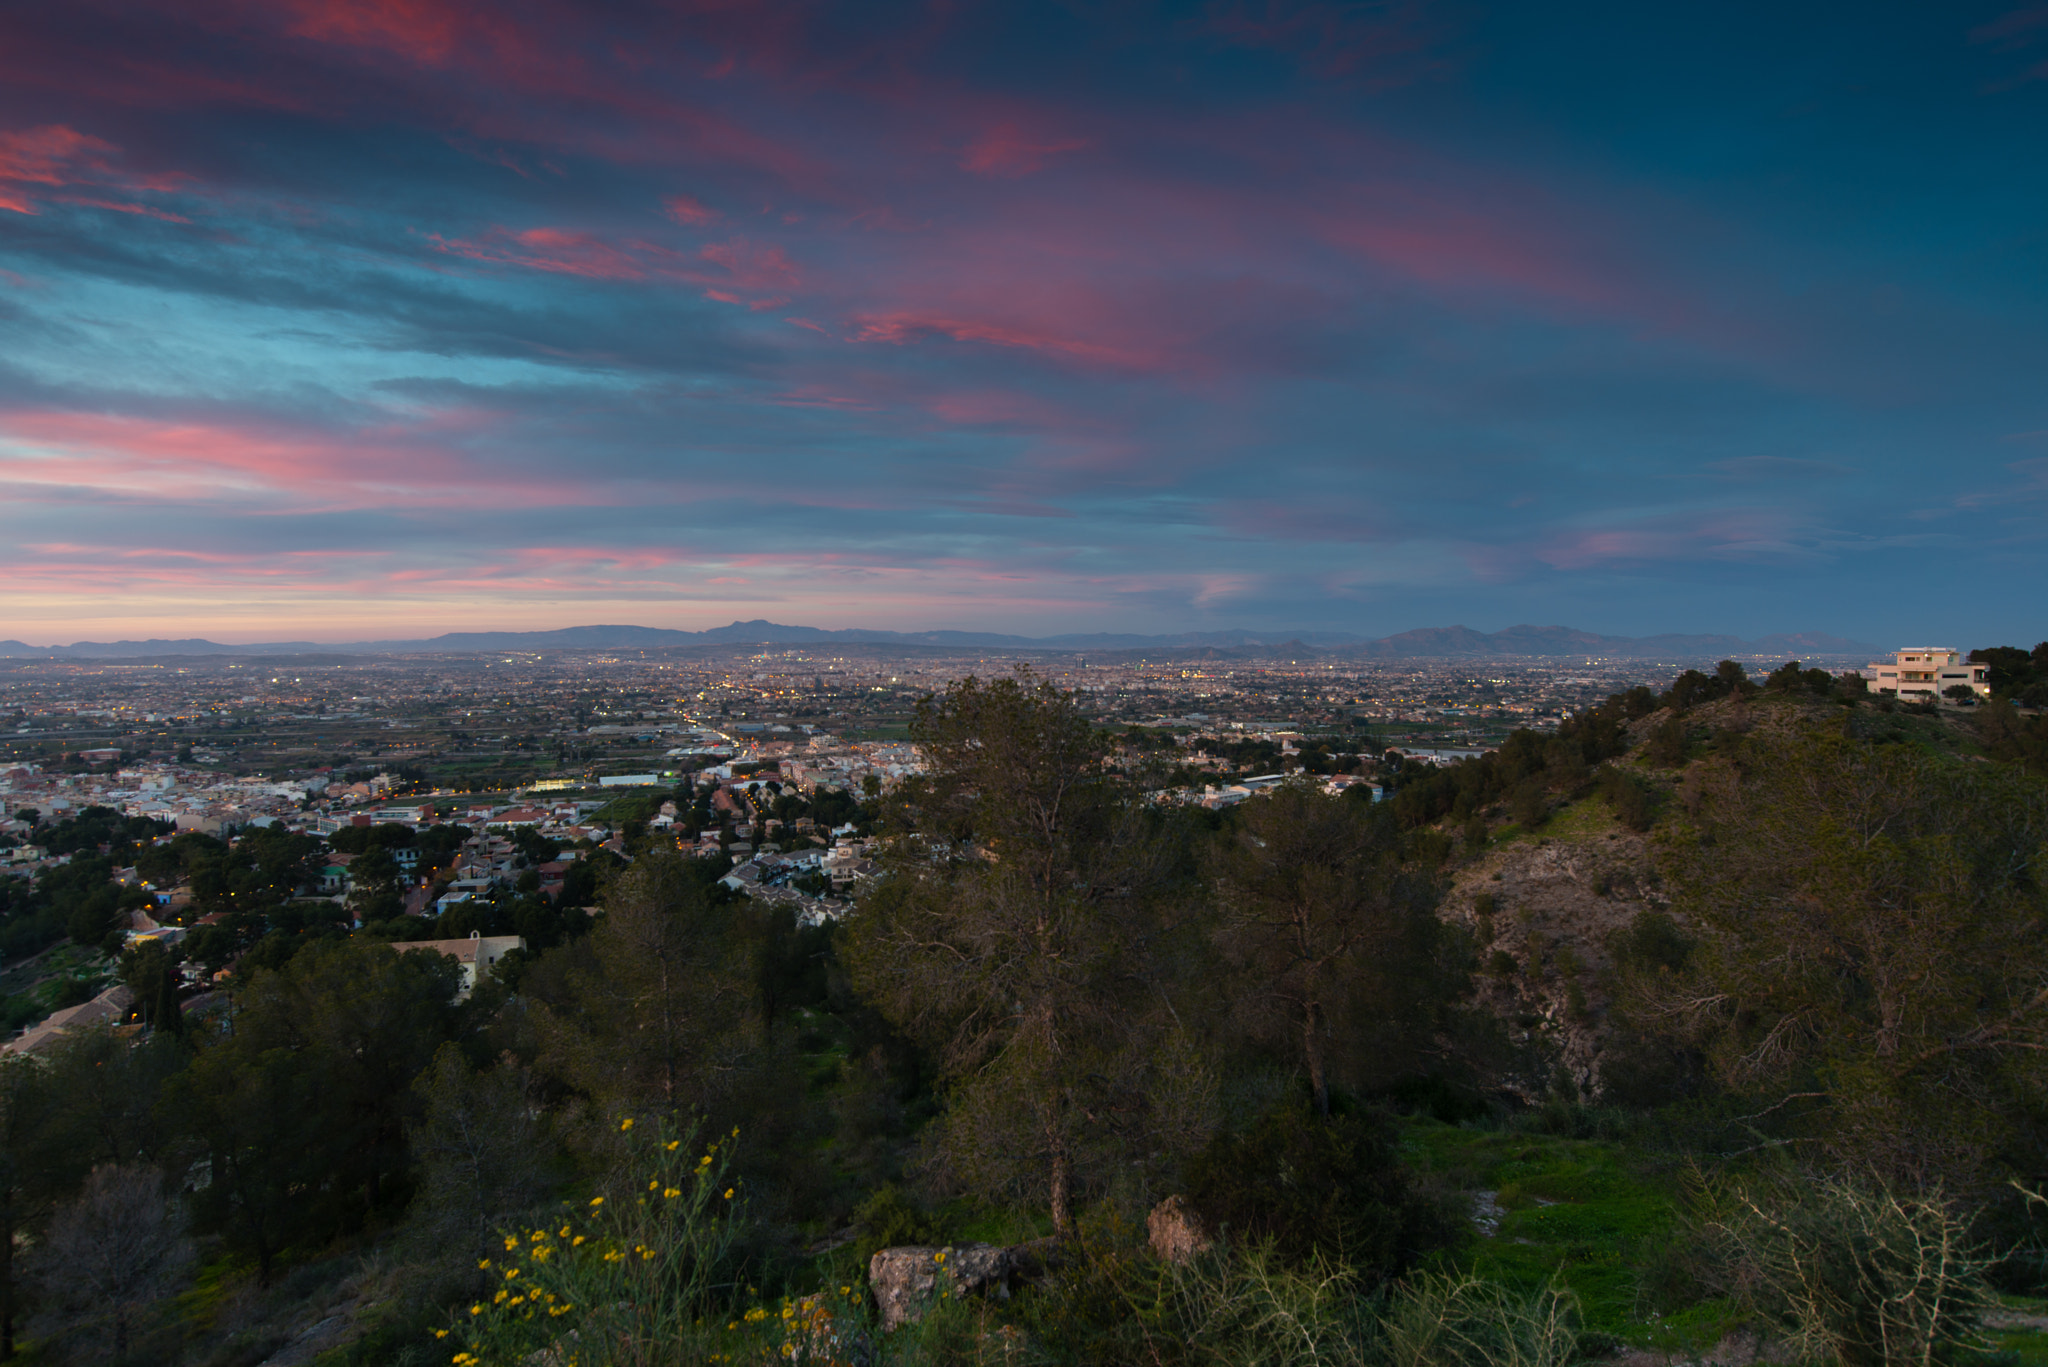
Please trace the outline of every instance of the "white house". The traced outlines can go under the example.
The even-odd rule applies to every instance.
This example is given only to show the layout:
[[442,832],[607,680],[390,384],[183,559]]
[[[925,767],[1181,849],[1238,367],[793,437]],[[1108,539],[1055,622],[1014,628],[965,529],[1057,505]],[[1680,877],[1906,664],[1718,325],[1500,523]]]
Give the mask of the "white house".
[[390,947],[401,953],[414,950],[430,950],[455,960],[461,966],[462,984],[458,994],[458,1000],[467,998],[474,989],[481,973],[489,970],[510,950],[525,947],[520,936],[485,936],[473,931],[468,938],[411,942],[393,942]]
[[1967,686],[1981,699],[1990,696],[1987,664],[1965,662],[1958,650],[1948,647],[1912,647],[1898,650],[1891,662],[1872,662],[1861,671],[1873,692],[1892,692],[1902,697],[1939,698],[1952,686]]

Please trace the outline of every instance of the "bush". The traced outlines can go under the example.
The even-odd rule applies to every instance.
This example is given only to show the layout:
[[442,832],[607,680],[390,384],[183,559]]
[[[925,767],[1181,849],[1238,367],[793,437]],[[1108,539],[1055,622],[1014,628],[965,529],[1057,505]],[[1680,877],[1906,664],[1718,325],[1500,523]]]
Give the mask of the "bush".
[[558,1357],[557,1344],[580,1342],[588,1364],[664,1361],[688,1339],[695,1350],[774,1318],[759,1308],[741,1309],[739,1254],[743,1202],[727,1164],[730,1140],[709,1143],[701,1155],[692,1133],[675,1134],[665,1125],[648,1127],[650,1139],[635,1147],[614,1189],[533,1228],[504,1232],[502,1254],[480,1264],[498,1290],[488,1299],[477,1299],[441,1337],[453,1339],[463,1349],[451,1361],[464,1366]]
[[1513,820],[1524,830],[1534,830],[1543,825],[1549,818],[1549,807],[1547,790],[1539,779],[1530,778],[1515,787],[1509,798],[1509,811]]
[[1834,1178],[1771,1189],[1706,1193],[1715,1211],[1696,1226],[1706,1248],[1711,1280],[1746,1309],[1781,1329],[1795,1357],[1834,1361],[1844,1367],[1933,1367],[1966,1359],[1979,1347],[1981,1315],[1996,1302],[1985,1278],[1994,1261],[1968,1239],[1965,1225],[1938,1192],[1908,1196],[1879,1185]]
[[1529,1295],[1471,1276],[1426,1275],[1416,1279],[1385,1307],[1381,1358],[1386,1367],[1564,1367],[1574,1356],[1579,1342],[1578,1302],[1556,1281]]
[[1660,804],[1659,793],[1653,785],[1638,775],[1611,765],[1603,769],[1600,780],[1602,793],[1613,806],[1618,820],[1629,829],[1646,833],[1654,825]]
[[877,1190],[855,1210],[852,1222],[860,1233],[854,1248],[858,1266],[864,1270],[876,1252],[886,1248],[940,1243],[944,1233],[939,1223],[911,1204],[896,1185],[891,1182]]
[[1409,1171],[1398,1160],[1392,1122],[1382,1114],[1337,1105],[1328,1119],[1320,1118],[1305,1097],[1277,1104],[1240,1135],[1219,1135],[1186,1166],[1187,1196],[1208,1224],[1241,1247],[1268,1241],[1281,1258],[1305,1265],[1314,1256],[1347,1264],[1370,1281],[1400,1275],[1426,1252],[1453,1242],[1462,1224],[1455,1214],[1414,1189]]

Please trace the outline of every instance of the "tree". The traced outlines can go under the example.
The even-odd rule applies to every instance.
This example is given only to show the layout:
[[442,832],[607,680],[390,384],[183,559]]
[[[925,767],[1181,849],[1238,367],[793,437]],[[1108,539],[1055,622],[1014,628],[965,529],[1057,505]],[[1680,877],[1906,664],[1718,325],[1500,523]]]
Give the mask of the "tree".
[[1694,944],[1680,972],[1638,976],[1629,992],[1629,1013],[1703,1049],[1723,1084],[1761,1097],[1797,1136],[1893,1176],[1919,1182],[1979,1178],[2008,1164],[2038,1170],[2039,1120],[2048,1097],[2048,913],[2041,882],[2044,839],[2048,839],[2048,784],[2004,767],[1952,762],[1902,747],[1864,745],[1833,733],[1751,740],[1732,759],[1706,762],[1689,779],[1690,819],[1677,821],[1661,855]]
[[1102,744],[1070,695],[1022,675],[988,684],[970,677],[918,705],[911,735],[927,757],[928,776],[899,792],[885,877],[851,921],[845,956],[856,982],[892,1023],[934,1052],[949,1093],[938,1142],[943,1160],[985,1188],[1001,1184],[1044,1192],[1057,1228],[1070,1229],[1078,1168],[1161,1103],[1145,1093],[1157,989],[1145,976],[1147,903],[1174,843],[1102,770]]
[[635,1107],[654,1106],[679,1115],[710,1106],[742,1057],[759,1044],[760,1024],[756,1001],[758,912],[751,901],[714,901],[689,860],[674,851],[646,854],[614,879],[604,894],[604,909],[587,936],[547,956],[529,976],[544,1046],[541,1065],[586,1095]]
[[162,1173],[151,1167],[105,1165],[94,1168],[77,1197],[57,1211],[35,1256],[35,1274],[48,1302],[71,1316],[88,1316],[88,1322],[103,1326],[116,1360],[126,1357],[135,1322],[151,1303],[166,1294],[194,1256],[179,1213],[166,1197]]
[[408,1214],[413,1233],[429,1247],[460,1259],[474,1259],[488,1251],[496,1233],[511,1217],[540,1203],[550,1192],[552,1137],[528,1096],[523,1071],[509,1058],[498,1067],[481,1072],[473,1068],[457,1043],[444,1043],[415,1085],[424,1113],[410,1128],[410,1140],[420,1169],[420,1193]]
[[120,978],[133,992],[144,1021],[152,1029],[175,1035],[182,1033],[184,1022],[179,1000],[179,976],[177,959],[171,949],[160,941],[151,940],[127,950],[120,961]]
[[345,1229],[404,1189],[407,1168],[406,1125],[418,1106],[410,1086],[449,1033],[459,972],[450,959],[427,950],[401,955],[373,942],[335,940],[306,943],[282,968],[259,970],[236,993],[231,1032],[206,1038],[174,1089],[178,1112],[210,1156],[214,1179],[198,1196],[198,1215],[256,1258],[266,1279],[275,1256],[299,1236]]
[[1277,1011],[1298,1041],[1316,1112],[1327,1120],[1333,1036],[1357,1046],[1373,1025],[1382,1065],[1400,1066],[1387,1038],[1398,1021],[1426,1026],[1434,1017],[1436,943],[1440,931],[1428,885],[1401,872],[1399,832],[1367,808],[1332,797],[1306,782],[1290,782],[1237,808],[1237,824],[1211,853],[1213,887],[1220,909],[1217,937],[1227,959],[1242,977],[1243,989],[1234,995],[1255,1033],[1272,1035]]
[[35,1227],[63,1182],[61,1150],[50,1143],[52,1132],[49,1119],[53,1097],[47,1077],[36,1062],[23,1055],[0,1057],[0,1359],[13,1359],[16,1350],[15,1333],[20,1308],[19,1275],[15,1260],[17,1242]]

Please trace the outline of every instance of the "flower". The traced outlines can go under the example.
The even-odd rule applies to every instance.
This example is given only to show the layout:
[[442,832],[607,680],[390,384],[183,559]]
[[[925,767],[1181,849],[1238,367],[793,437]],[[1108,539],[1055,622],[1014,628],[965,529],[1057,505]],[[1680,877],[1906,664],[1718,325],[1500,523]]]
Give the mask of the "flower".
[[672,1152],[680,1146],[682,1140],[678,1139],[669,1141],[665,1146],[666,1150]]
[[733,1197],[735,1188],[728,1188],[723,1194],[723,1198],[728,1200]]
[[600,1206],[604,1203],[605,1198],[601,1196],[590,1199],[589,1205],[594,1208]]
[[450,1331],[444,1328],[438,1328],[432,1331],[437,1339],[445,1339],[448,1335]]
[[627,1117],[622,1120],[620,1128],[621,1132],[629,1131],[633,1128],[634,1122],[633,1117]]
[[478,1265],[479,1269],[488,1269],[491,1265],[491,1259],[487,1257],[480,1261]]
[[671,1187],[664,1189],[663,1194],[664,1198],[668,1199],[672,1199],[681,1195],[681,1189]]

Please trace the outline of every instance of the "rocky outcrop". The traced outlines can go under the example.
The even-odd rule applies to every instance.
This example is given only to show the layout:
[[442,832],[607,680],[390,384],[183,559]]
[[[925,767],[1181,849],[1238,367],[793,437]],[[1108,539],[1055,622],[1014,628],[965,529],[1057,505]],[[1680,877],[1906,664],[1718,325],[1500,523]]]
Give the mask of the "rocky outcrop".
[[1164,1199],[1147,1216],[1147,1227],[1150,1246],[1155,1255],[1163,1260],[1184,1264],[1211,1247],[1213,1240],[1199,1214],[1183,1196],[1173,1195]]
[[1582,1099],[1592,1100],[1602,1093],[1601,1066],[1607,1040],[1607,990],[1611,938],[1645,910],[1668,910],[1646,837],[1618,825],[1599,798],[1590,798],[1558,812],[1542,832],[1494,849],[1458,872],[1438,914],[1469,932],[1477,952],[1476,999],[1503,1022],[1520,1059],[1509,1075],[1496,1080],[1503,1089],[1535,1103],[1566,1079]]
[[928,1307],[941,1296],[993,1295],[1007,1299],[1016,1261],[1011,1248],[977,1243],[939,1247],[911,1246],[882,1249],[870,1261],[869,1282],[879,1310],[881,1328],[885,1333],[921,1317]]

